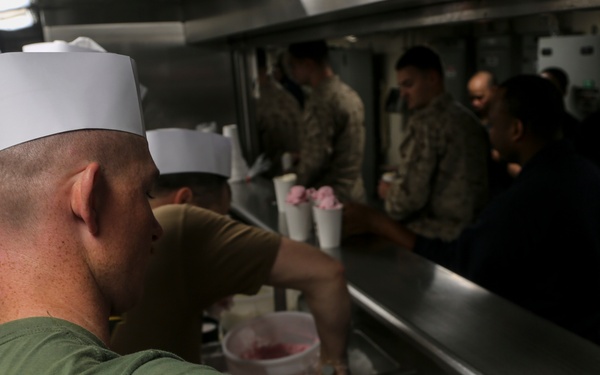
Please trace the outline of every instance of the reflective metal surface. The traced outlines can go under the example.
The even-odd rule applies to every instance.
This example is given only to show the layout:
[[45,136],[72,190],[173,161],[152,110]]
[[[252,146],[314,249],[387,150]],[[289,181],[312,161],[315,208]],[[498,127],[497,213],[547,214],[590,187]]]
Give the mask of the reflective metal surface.
[[[428,354],[449,373],[466,374],[600,374],[600,348],[534,315],[455,274],[419,256],[373,238],[362,237],[343,243],[341,248],[332,250],[331,254],[343,262],[354,302]],[[250,183],[233,184],[233,213],[244,220],[271,230],[277,230],[278,217],[272,185],[267,181],[260,180]]]
[[191,44],[213,40],[241,40],[255,44],[286,43],[311,38],[331,38],[351,34],[360,34],[407,29],[435,25],[503,18],[545,13],[598,8],[600,4],[599,0],[471,0],[455,1],[433,0],[262,0],[221,0],[217,1],[187,0],[38,0],[34,8],[40,15],[43,26],[131,23],[181,22],[184,26],[186,42]]
[[335,21],[386,12],[392,9],[406,9],[410,7],[421,6],[433,3],[443,3],[443,0],[335,0],[331,1],[313,0],[256,0],[250,1],[228,0],[222,0],[210,3],[206,2],[192,1],[186,3],[186,31],[189,41],[195,42],[231,36],[246,37],[248,33],[281,31],[280,27],[291,28]]
[[443,25],[449,25],[477,21],[485,21],[541,14],[600,8],[600,0],[506,0],[502,1],[492,0],[469,0],[461,1],[429,2],[425,1],[401,3],[402,7],[391,1],[386,4],[387,8],[371,12],[376,7],[373,5],[362,8],[360,14],[343,13],[339,14],[335,13],[321,19],[317,17],[305,19],[301,22],[288,24],[245,33],[241,37],[247,44],[258,45],[281,44],[285,45],[291,42],[320,38],[334,38],[349,35],[362,35]]

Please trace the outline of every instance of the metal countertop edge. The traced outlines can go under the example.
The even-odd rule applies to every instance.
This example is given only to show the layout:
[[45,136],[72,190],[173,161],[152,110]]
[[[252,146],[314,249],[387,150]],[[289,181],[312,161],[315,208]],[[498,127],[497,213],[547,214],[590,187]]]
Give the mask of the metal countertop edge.
[[431,358],[456,374],[467,375],[479,375],[483,373],[475,370],[447,352],[442,350],[428,339],[427,336],[408,325],[350,283],[348,283],[348,290],[353,300],[361,307],[385,324],[392,327],[398,332],[406,336],[427,351],[432,354]]

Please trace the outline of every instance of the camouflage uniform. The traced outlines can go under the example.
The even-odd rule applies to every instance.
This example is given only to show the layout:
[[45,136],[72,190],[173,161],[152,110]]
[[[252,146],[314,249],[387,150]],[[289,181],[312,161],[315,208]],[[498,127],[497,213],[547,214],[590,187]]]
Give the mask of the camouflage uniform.
[[278,175],[282,173],[281,156],[286,152],[298,153],[298,140],[300,123],[302,118],[302,113],[299,104],[290,93],[273,80],[269,80],[266,84],[260,86],[260,97],[256,103],[256,123],[260,136],[261,149],[272,163],[272,168],[268,171],[270,176]]
[[340,200],[364,201],[365,195],[361,172],[364,150],[364,110],[362,101],[356,92],[335,76],[328,79],[315,88],[305,105],[303,129],[300,133],[300,162],[297,168],[298,183],[305,186],[317,188],[326,185],[331,186]]
[[448,94],[443,94],[436,98],[426,107],[414,112],[407,123],[406,134],[400,145],[400,163],[397,177],[391,184],[385,204],[386,210],[394,219],[401,220],[414,232],[428,238],[437,238],[447,241],[455,239],[465,227],[473,221],[487,200],[488,186],[487,181],[487,156],[489,152],[489,144],[485,130],[474,117]]

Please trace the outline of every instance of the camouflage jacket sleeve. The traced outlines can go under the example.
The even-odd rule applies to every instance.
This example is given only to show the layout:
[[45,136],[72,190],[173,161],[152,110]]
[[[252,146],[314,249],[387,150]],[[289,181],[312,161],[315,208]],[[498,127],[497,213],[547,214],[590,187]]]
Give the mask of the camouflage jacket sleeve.
[[322,105],[309,105],[304,114],[304,123],[300,138],[300,161],[297,168],[298,180],[298,184],[306,186],[312,185],[317,180],[318,180],[322,170],[327,166],[332,149],[331,145],[335,126],[333,116],[328,113],[326,106]]
[[398,169],[398,177],[392,182],[386,198],[385,205],[386,211],[396,220],[408,219],[412,214],[423,208],[428,203],[431,192],[431,180],[436,172],[437,160],[437,154],[434,134],[423,124],[416,126],[409,124],[404,138],[400,146],[400,161]]
[[361,171],[364,152],[364,107],[358,94],[336,76],[328,80],[315,89],[306,104],[300,140],[300,161],[296,171],[298,175],[298,183],[306,186],[317,187],[328,185],[332,187],[340,200],[364,200],[364,188],[362,182]]

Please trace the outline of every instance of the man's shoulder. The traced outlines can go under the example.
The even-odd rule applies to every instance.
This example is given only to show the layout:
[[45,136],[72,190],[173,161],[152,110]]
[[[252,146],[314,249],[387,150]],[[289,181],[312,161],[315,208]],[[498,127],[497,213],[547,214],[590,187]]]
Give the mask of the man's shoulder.
[[162,224],[161,219],[185,218],[189,217],[196,218],[212,219],[223,216],[204,208],[199,207],[189,204],[167,204],[154,209],[153,212],[158,221]]
[[224,216],[204,208],[199,207],[189,204],[169,204],[157,208],[153,210],[156,219],[163,228],[164,234],[157,243],[162,244],[177,242],[183,236],[187,236],[193,233],[198,236],[205,236],[217,229],[225,227],[230,220]]
[[335,76],[329,80],[325,86],[324,94],[329,100],[334,101],[339,103],[354,102],[358,102],[362,104],[362,100],[358,94],[353,88],[343,81],[337,76]]
[[448,115],[449,121],[454,121],[459,122],[464,124],[468,124],[468,126],[477,126],[478,128],[482,128],[482,125],[480,121],[475,115],[475,114],[458,101],[453,100],[453,101],[449,103],[446,110]]
[[443,95],[415,116],[415,123],[426,126],[454,132],[458,131],[463,132],[470,132],[485,140],[486,136],[482,125],[475,115],[460,103],[456,101],[448,94]]
[[260,96],[257,101],[257,106],[263,111],[291,111],[300,113],[300,106],[292,94],[287,91],[287,90],[277,83],[274,82],[260,87]]
[[0,325],[0,350],[2,357],[0,364],[0,373],[4,375],[39,374],[51,373],[59,375],[81,373],[107,374],[162,374],[174,372],[181,374],[199,374],[213,375],[219,373],[207,367],[187,363],[171,353],[156,350],[144,351],[122,357],[110,350],[95,336],[83,328],[64,320],[46,317],[37,317],[18,320]]
[[[566,147],[568,143],[562,142],[562,145],[554,146],[554,153],[550,155],[547,149],[544,154],[540,153],[529,163],[525,165],[521,173],[513,185],[516,191],[524,191],[537,196],[548,195],[548,199],[553,199],[552,204],[572,204],[571,200],[587,200],[591,206],[594,201],[600,205],[600,169],[590,161],[573,151],[570,146]],[[562,196],[560,200],[553,201],[555,196]]]

